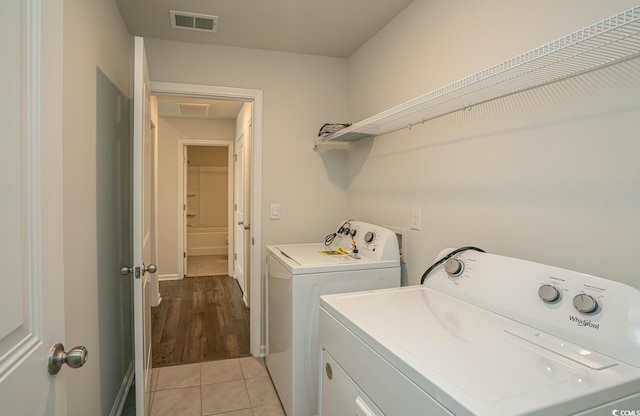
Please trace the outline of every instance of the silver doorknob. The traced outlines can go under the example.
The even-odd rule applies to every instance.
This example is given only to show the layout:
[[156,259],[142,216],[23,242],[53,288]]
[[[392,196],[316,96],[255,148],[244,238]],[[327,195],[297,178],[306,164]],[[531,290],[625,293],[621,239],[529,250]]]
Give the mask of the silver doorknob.
[[143,272],[156,273],[157,269],[157,266],[154,264],[150,264],[148,265],[143,267]]
[[50,349],[48,360],[48,370],[51,375],[57,374],[60,370],[63,364],[67,364],[70,368],[78,368],[83,366],[86,362],[88,358],[88,350],[83,346],[77,346],[73,348],[68,352],[65,352],[63,344],[57,343]]
[[124,276],[126,276],[133,272],[133,268],[129,266],[125,265],[122,265],[120,269],[120,274]]

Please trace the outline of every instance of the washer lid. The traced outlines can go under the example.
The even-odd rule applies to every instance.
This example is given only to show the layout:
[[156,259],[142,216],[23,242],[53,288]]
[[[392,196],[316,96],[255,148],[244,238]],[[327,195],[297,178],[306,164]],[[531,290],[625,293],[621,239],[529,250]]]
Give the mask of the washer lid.
[[322,273],[340,271],[384,268],[399,267],[399,261],[377,261],[361,255],[338,251],[334,248],[328,248],[322,243],[313,243],[309,244],[295,244],[271,246],[267,246],[267,250],[273,255],[293,274]]
[[[442,398],[442,404],[455,414],[516,414],[555,409],[560,413],[571,413],[589,408],[589,401],[600,400],[594,393],[607,391],[608,401],[637,391],[640,380],[640,369],[621,363],[578,346],[571,346],[566,354],[561,348],[554,350],[556,338],[453,297],[425,287],[416,286],[363,293],[328,295],[321,298],[322,307],[431,396]],[[592,358],[583,362],[579,358],[581,354]]]

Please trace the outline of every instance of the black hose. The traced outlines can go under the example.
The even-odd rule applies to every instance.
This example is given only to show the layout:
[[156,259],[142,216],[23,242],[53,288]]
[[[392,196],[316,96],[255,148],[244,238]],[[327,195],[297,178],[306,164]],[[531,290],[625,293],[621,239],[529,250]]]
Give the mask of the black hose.
[[473,246],[466,246],[454,250],[442,258],[437,261],[428,268],[423,274],[421,278],[420,284],[422,285],[426,279],[429,274],[438,266],[450,258],[459,253],[463,251],[470,250],[474,250],[480,252],[485,252],[484,250]]

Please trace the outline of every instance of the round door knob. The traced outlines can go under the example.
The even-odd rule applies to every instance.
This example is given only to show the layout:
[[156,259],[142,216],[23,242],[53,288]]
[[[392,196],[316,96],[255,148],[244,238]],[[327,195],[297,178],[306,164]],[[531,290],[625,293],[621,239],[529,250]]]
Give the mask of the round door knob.
[[590,295],[582,293],[577,295],[573,298],[573,305],[580,313],[587,314],[595,313],[598,310],[599,306],[596,300]]
[[77,346],[73,348],[68,352],[65,352],[63,344],[57,343],[50,350],[48,361],[48,370],[51,375],[57,374],[60,370],[63,364],[67,364],[70,368],[78,368],[83,366],[86,362],[88,358],[88,350],[83,346]]
[[154,274],[152,273],[156,273],[157,269],[157,266],[154,264],[150,264],[148,265],[143,267],[144,272],[148,272]]
[[129,266],[125,265],[122,265],[120,269],[120,274],[124,276],[126,276],[133,272],[133,268]]
[[447,274],[451,277],[458,277],[463,273],[464,269],[464,264],[459,260],[455,258],[450,258],[444,263],[444,268]]
[[558,302],[561,298],[561,292],[554,286],[549,284],[545,284],[539,288],[538,293],[539,297],[546,303],[553,303]]

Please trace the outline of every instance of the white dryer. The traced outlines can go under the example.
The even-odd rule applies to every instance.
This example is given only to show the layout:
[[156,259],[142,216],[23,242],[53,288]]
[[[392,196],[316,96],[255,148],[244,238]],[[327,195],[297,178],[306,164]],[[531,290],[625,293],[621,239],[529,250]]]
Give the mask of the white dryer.
[[321,297],[320,344],[322,350],[321,415],[330,416],[351,414],[372,416],[453,415],[459,416],[542,415],[640,415],[640,291],[620,283],[536,263],[474,251],[463,251],[435,269],[424,285],[382,290],[361,294],[338,294]]
[[397,236],[391,230],[376,225],[351,220],[343,222],[337,232],[329,235],[324,243],[275,245],[267,247],[267,349],[266,364],[285,411],[288,416],[308,416],[317,414],[317,395],[320,359],[318,344],[318,321],[319,299],[320,295],[396,287],[400,286],[400,266]]

